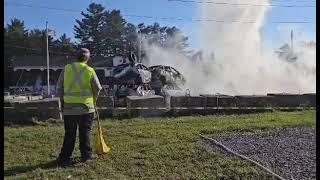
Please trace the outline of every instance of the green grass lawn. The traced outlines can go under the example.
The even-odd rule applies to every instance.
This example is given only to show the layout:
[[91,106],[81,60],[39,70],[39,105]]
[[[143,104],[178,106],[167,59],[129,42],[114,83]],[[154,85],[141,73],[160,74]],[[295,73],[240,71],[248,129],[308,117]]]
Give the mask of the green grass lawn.
[[[63,124],[48,124],[40,126],[4,127],[4,170],[6,179],[65,179],[69,176],[73,179],[270,179],[270,176],[252,164],[232,156],[226,156],[201,145],[199,134],[212,134],[227,131],[251,131],[257,129],[262,129],[291,126],[316,126],[316,111],[298,111],[296,112],[278,112],[244,115],[212,116],[200,116],[169,118],[139,118],[123,120],[107,120],[102,122],[104,130],[104,137],[107,144],[112,149],[109,153],[85,165],[78,164],[64,168],[53,166],[52,161],[58,156],[63,139]],[[74,152],[74,157],[80,157],[78,143]],[[93,130],[93,142],[96,134],[96,124]]]

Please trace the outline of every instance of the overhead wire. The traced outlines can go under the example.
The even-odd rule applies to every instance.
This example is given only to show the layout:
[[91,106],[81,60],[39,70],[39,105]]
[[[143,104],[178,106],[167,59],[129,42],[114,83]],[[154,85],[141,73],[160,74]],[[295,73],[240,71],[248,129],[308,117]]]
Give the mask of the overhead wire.
[[[254,21],[244,21],[232,20],[228,20],[208,19],[199,19],[185,18],[165,17],[150,16],[144,15],[127,14],[123,14],[123,16],[129,17],[144,18],[150,19],[154,19],[159,20],[157,19],[166,20],[175,20],[180,21],[199,22],[207,22],[226,23],[257,23]],[[15,3],[11,3],[5,2],[5,5],[18,6],[35,8],[39,8],[46,9],[55,10],[78,13],[83,11],[78,10],[61,8],[52,7],[42,6],[35,6],[28,4]],[[287,24],[291,24],[289,23],[295,24],[314,23],[310,21],[272,21],[267,23]]]
[[191,3],[202,3],[218,5],[224,5],[241,6],[263,6],[280,7],[292,8],[295,7],[301,7],[306,8],[315,7],[315,5],[296,5],[278,4],[260,4],[242,3],[236,3],[224,2],[208,1],[190,0],[167,0],[170,2],[174,2]]

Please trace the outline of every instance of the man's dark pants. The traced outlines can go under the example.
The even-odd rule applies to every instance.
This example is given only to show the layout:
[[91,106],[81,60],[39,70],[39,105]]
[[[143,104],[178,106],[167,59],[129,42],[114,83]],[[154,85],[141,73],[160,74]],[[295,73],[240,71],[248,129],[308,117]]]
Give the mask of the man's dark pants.
[[92,158],[92,149],[90,143],[91,130],[94,114],[95,113],[89,113],[91,114],[75,115],[64,115],[64,123],[65,133],[63,145],[59,157],[61,160],[68,161],[71,156],[74,149],[76,138],[77,126],[79,126],[79,140],[81,156],[82,160],[86,160]]

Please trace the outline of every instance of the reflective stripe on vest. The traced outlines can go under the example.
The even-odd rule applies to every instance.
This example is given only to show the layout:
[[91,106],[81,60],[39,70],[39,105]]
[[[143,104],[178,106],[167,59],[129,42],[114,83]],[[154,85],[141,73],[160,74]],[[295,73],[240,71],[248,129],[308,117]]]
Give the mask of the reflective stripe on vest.
[[65,67],[64,78],[64,99],[65,103],[74,103],[89,104],[93,104],[93,95],[90,82],[91,81],[91,77],[93,73],[93,69],[83,63],[74,63],[70,64]]

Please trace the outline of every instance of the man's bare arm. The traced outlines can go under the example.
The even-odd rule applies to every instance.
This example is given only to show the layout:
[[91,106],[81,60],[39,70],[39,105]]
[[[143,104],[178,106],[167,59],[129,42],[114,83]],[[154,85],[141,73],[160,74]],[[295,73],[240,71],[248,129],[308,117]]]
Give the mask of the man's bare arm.
[[92,90],[94,99],[94,103],[96,101],[99,94],[102,89],[102,87],[98,78],[95,72],[94,72],[92,76],[91,83]]
[[63,72],[61,72],[57,82],[57,91],[56,95],[60,98],[61,105],[63,108],[63,103],[64,103],[63,99],[64,87],[63,88],[64,80],[64,70],[61,71]]

